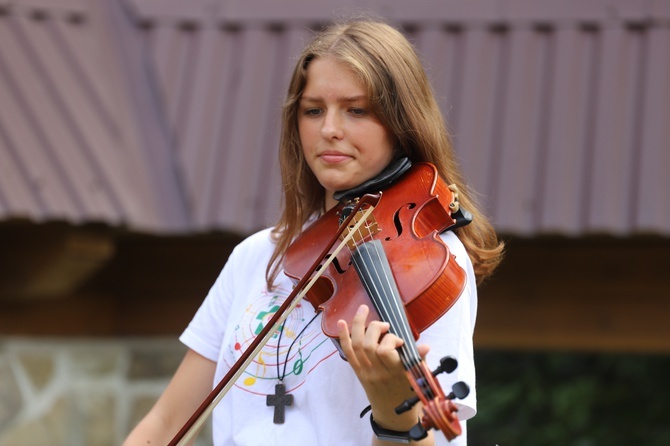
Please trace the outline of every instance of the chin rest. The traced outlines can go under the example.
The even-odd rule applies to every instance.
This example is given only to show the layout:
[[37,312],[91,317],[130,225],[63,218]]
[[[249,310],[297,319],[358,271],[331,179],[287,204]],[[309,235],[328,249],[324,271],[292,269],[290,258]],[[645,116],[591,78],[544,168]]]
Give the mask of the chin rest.
[[356,187],[343,191],[338,191],[333,194],[333,198],[338,201],[341,201],[360,197],[370,192],[375,193],[387,187],[400,177],[411,167],[412,164],[408,157],[403,157],[391,162],[380,174]]

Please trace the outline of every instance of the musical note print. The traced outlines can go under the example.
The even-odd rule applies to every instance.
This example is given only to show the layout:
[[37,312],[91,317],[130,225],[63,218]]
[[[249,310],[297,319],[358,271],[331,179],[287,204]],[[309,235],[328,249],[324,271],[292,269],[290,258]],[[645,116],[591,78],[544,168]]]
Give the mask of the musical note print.
[[[302,385],[313,368],[317,367],[326,358],[335,354],[337,350],[332,343],[322,332],[320,326],[320,316],[310,323],[315,314],[312,306],[299,304],[288,317],[249,366],[235,386],[240,389],[253,393],[264,395],[273,394],[278,375],[278,366],[281,374],[286,369],[284,379],[288,392]],[[234,329],[234,338],[223,355],[223,359],[227,366],[232,366],[279,308],[290,292],[278,287],[271,293],[264,291],[258,293],[258,297],[249,304],[241,319]],[[304,329],[299,339],[295,338]],[[283,331],[281,338],[278,334]]]

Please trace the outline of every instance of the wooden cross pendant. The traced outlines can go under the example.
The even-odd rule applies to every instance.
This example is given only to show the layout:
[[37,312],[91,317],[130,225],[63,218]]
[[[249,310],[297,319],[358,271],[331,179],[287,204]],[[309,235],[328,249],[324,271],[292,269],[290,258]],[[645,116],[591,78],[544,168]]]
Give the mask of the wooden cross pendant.
[[274,406],[274,417],[273,422],[276,424],[283,424],[285,419],[285,407],[293,405],[293,395],[289,394],[286,394],[286,389],[283,383],[280,383],[275,386],[275,395],[267,395],[266,404],[268,406]]

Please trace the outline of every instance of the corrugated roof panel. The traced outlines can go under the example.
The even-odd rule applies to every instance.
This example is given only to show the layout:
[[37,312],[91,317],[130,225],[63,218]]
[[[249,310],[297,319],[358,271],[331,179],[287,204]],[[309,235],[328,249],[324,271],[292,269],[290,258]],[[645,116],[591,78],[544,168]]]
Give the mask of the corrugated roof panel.
[[636,189],[632,186],[637,183],[637,163],[639,135],[639,122],[638,117],[641,110],[640,86],[642,81],[642,34],[619,27],[600,30],[599,49],[597,56],[599,82],[596,88],[596,106],[594,126],[595,130],[590,163],[590,181],[585,192],[589,205],[587,210],[589,231],[596,232],[623,234],[628,233],[632,228],[632,214],[627,207],[636,200]]
[[309,22],[313,23],[332,19],[334,17],[339,17],[369,6],[368,1],[354,0],[323,1],[303,0],[295,0],[280,2],[272,0],[257,0],[252,2],[245,0],[227,0],[218,2],[219,6],[217,13],[217,18],[235,23],[242,22],[246,25],[263,25],[269,23],[281,23],[292,24]]
[[[668,234],[670,225],[670,50],[670,27],[662,28],[649,29],[646,37],[648,44],[645,55],[645,76],[643,80],[643,105],[638,118],[641,126],[639,148],[635,152],[639,159],[639,173],[635,201],[627,204],[633,214],[636,231]],[[666,2],[668,16],[670,19],[670,2]]]
[[[0,107],[0,145],[7,148],[7,150],[0,150],[0,216],[5,215],[11,215],[21,218],[29,218],[32,214],[31,210],[38,207],[35,198],[32,194],[27,192],[30,188],[25,184],[28,178],[23,169],[16,161],[14,155],[16,152],[16,143],[9,140],[9,133],[3,128],[3,124],[7,121],[2,117],[2,107]],[[3,100],[3,91],[1,77],[0,80],[0,103],[4,104],[8,103]]]
[[267,98],[271,101],[271,105],[277,104],[277,113],[272,117],[272,109],[268,109],[271,119],[267,120],[269,129],[265,132],[262,146],[269,152],[263,160],[262,170],[265,180],[266,193],[260,193],[256,201],[257,219],[262,225],[266,226],[274,223],[279,215],[280,203],[283,198],[281,194],[281,179],[277,156],[281,127],[281,120],[279,112],[285,98],[291,73],[298,56],[307,42],[311,40],[313,32],[304,27],[285,28],[285,37],[282,41],[281,52],[275,59],[275,65],[272,78],[273,85],[271,97]]
[[[155,83],[154,87],[158,96],[159,105],[164,119],[167,118],[167,122],[171,124],[175,122],[174,118],[179,106],[178,100],[181,92],[183,74],[187,67],[184,61],[187,55],[185,48],[185,39],[180,38],[181,30],[173,26],[152,27],[139,37],[143,38],[143,47],[147,50],[141,55],[148,58],[147,71]],[[170,126],[168,135],[173,136],[175,129]]]
[[[177,149],[188,184],[190,204],[200,228],[225,227],[246,231],[250,228],[266,225],[276,217],[277,201],[280,197],[276,158],[281,102],[285,93],[292,54],[287,54],[291,34],[270,28],[252,28],[238,29],[205,27],[191,31],[189,50],[193,56],[193,63],[184,68],[192,81],[183,83],[177,108],[182,111],[181,118],[174,114],[171,123],[178,145]],[[268,215],[268,205],[272,211],[272,216]]]
[[[201,166],[201,171],[194,170],[188,173],[195,178],[203,174],[199,189],[203,193],[198,197],[194,197],[197,203],[196,214],[198,223],[204,227],[218,226],[217,215],[220,202],[226,200],[226,194],[237,193],[237,190],[225,190],[223,185],[227,176],[232,172],[236,178],[242,171],[242,166],[237,166],[237,174],[228,163],[228,158],[231,150],[243,150],[244,148],[233,148],[229,145],[231,136],[239,124],[231,112],[234,108],[236,93],[239,88],[243,74],[239,62],[242,56],[243,40],[241,33],[235,30],[221,35],[220,39],[222,44],[219,48],[213,47],[214,54],[205,56],[203,60],[209,56],[213,56],[220,65],[218,67],[212,66],[220,76],[211,76],[209,84],[212,88],[212,92],[217,93],[214,97],[215,102],[211,105],[216,108],[215,120],[211,125],[211,145],[207,148],[209,152],[206,164]],[[230,217],[234,217],[237,210],[230,208]],[[183,147],[184,151],[194,149],[190,147]],[[252,176],[256,173],[247,171],[247,175]],[[221,84],[215,87],[216,82]],[[193,107],[200,105],[194,103]],[[194,122],[194,127],[199,124]]]
[[[139,160],[151,151],[137,151],[138,134],[133,131],[135,123],[129,124],[129,89],[121,75],[118,55],[104,38],[106,30],[96,3],[59,0],[44,2],[24,0],[5,9],[0,17],[0,94],[4,98],[0,115],[5,133],[0,149],[11,158],[25,177],[25,181],[13,183],[13,187],[4,192],[11,197],[31,196],[33,205],[27,199],[24,213],[10,212],[2,216],[38,219],[62,219],[74,222],[103,221],[112,224],[127,224],[139,229],[174,228],[184,217],[163,218],[166,209],[174,207],[175,198],[156,200],[150,186],[160,175],[152,175]],[[149,134],[152,129],[142,129]]]
[[549,101],[545,106],[545,112],[548,116],[545,165],[540,167],[542,174],[539,179],[539,186],[542,190],[543,199],[539,203],[539,227],[550,233],[576,235],[584,229],[586,224],[585,209],[582,208],[584,187],[587,182],[587,153],[592,142],[593,114],[595,109],[592,105],[594,94],[595,69],[592,63],[595,51],[595,39],[592,33],[574,27],[556,29],[554,47],[555,60],[553,64],[552,83],[548,90]]
[[639,20],[649,18],[651,4],[651,0],[558,0],[505,0],[500,2],[503,12],[503,18],[507,20],[537,22],[543,22],[547,21],[565,23],[580,21],[600,22],[626,20]]
[[202,0],[190,2],[158,0],[101,0],[97,2],[24,0],[7,7],[0,20],[0,168],[14,172],[0,179],[0,217],[27,214],[32,218],[98,219],[156,231],[182,231],[218,228],[247,232],[274,220],[279,202],[279,180],[276,160],[280,106],[295,57],[309,38],[309,27],[363,9],[375,11],[404,27],[419,49],[453,134],[456,149],[469,182],[479,191],[499,230],[514,234],[565,233],[575,235],[601,232],[624,235],[643,231],[670,234],[669,180],[670,64],[670,1],[568,0],[561,2],[522,0],[437,1],[375,0],[342,2]]
[[[240,62],[243,73],[248,73],[243,79],[237,92],[236,105],[229,109],[237,124],[231,136],[229,148],[232,156],[227,158],[229,175],[223,185],[223,191],[236,190],[236,194],[230,195],[236,199],[219,208],[217,221],[223,222],[231,218],[229,204],[234,209],[243,209],[244,213],[236,218],[243,228],[251,228],[265,225],[268,221],[262,221],[259,207],[264,199],[280,199],[280,182],[270,182],[279,178],[271,173],[279,168],[277,158],[281,109],[288,82],[288,70],[291,65],[290,60],[293,55],[287,53],[287,34],[281,30],[265,29],[250,29],[245,39],[246,43]],[[238,173],[241,165],[242,170],[256,171],[256,176],[236,174],[236,180],[231,173],[234,168]]]
[[666,0],[651,0],[650,15],[653,20],[666,21],[670,19],[670,3]]
[[489,209],[495,217],[495,221],[501,231],[508,231],[512,229],[526,233],[531,233],[537,229],[536,217],[541,201],[538,179],[539,167],[543,165],[543,158],[546,145],[546,115],[543,111],[547,104],[547,97],[551,68],[551,49],[548,35],[531,29],[519,28],[508,31],[508,53],[505,64],[505,83],[501,87],[505,93],[503,106],[500,114],[495,118],[501,121],[501,133],[494,143],[500,146],[497,159],[489,159],[489,174],[493,182],[493,188],[490,192],[492,197]]
[[463,63],[460,88],[452,86],[443,88],[448,91],[458,91],[458,97],[452,101],[457,106],[449,107],[448,124],[452,131],[454,143],[463,169],[467,174],[467,180],[481,195],[481,200],[486,206],[495,192],[490,175],[491,171],[490,167],[491,161],[499,159],[500,117],[503,104],[501,100],[501,84],[504,80],[503,76],[504,62],[506,56],[507,42],[497,33],[484,28],[468,28],[463,31],[462,42]]
[[55,21],[50,25],[58,31],[52,34],[60,51],[59,57],[50,63],[50,67],[58,68],[59,89],[65,90],[62,101],[67,105],[72,128],[77,132],[82,154],[90,165],[90,190],[105,207],[103,220],[117,222],[140,216],[138,210],[148,208],[135,197],[141,197],[141,186],[129,155],[127,135],[118,116],[126,105],[118,96],[118,81],[110,74],[116,71],[99,39],[91,39],[100,31],[89,24],[80,24]]
[[[53,159],[62,162],[62,171],[69,184],[69,188],[80,195],[80,218],[105,221],[114,220],[117,213],[122,210],[122,201],[116,197],[125,191],[119,189],[120,181],[118,161],[114,152],[105,147],[110,138],[108,131],[109,127],[104,124],[106,116],[100,116],[90,95],[92,91],[83,89],[86,81],[82,70],[78,68],[79,59],[73,56],[72,50],[61,33],[70,26],[59,27],[53,23],[43,24],[38,21],[26,20],[25,36],[27,41],[24,49],[34,62],[32,67],[36,73],[42,73],[42,78],[37,81],[46,86],[45,93],[49,95],[40,110],[35,110],[38,115],[52,108],[48,113],[36,118],[44,122],[54,121],[50,137],[59,136],[53,142]],[[24,83],[26,90],[35,87]],[[58,79],[58,84],[53,83],[53,79]]]
[[[109,54],[101,44],[101,28],[94,23],[86,23],[83,15],[81,24],[71,20],[66,21],[58,20],[54,21],[49,25],[57,29],[57,37],[60,41],[59,46],[62,50],[63,59],[67,61],[68,68],[72,71],[71,77],[76,80],[77,85],[80,90],[77,94],[85,96],[85,103],[92,114],[98,118],[101,134],[109,137],[111,141],[117,141],[121,136],[120,122],[114,115],[121,107],[121,102],[118,97],[118,90],[113,77],[108,74],[114,72],[115,68]],[[108,76],[100,75],[105,72]]]
[[437,101],[443,113],[447,118],[447,124],[451,127],[457,124],[459,115],[451,113],[453,109],[460,109],[460,102],[461,96],[456,86],[462,85],[464,54],[464,34],[460,28],[426,27],[418,30],[414,36],[413,43],[417,49],[420,57],[425,66],[428,77],[433,87]]
[[208,212],[210,184],[217,175],[217,168],[222,151],[220,141],[222,128],[227,125],[223,118],[223,106],[226,102],[227,90],[227,76],[234,73],[234,60],[231,56],[233,40],[216,28],[200,28],[195,33],[195,45],[192,50],[198,63],[194,64],[189,99],[184,105],[184,119],[176,136],[178,157],[184,182],[184,186],[187,190],[188,204],[195,226],[200,228],[209,226],[210,218]]
[[128,10],[130,17],[140,19],[140,21],[152,21],[157,20],[163,23],[169,23],[173,24],[186,21],[197,22],[209,19],[219,7],[222,2],[219,0],[119,0],[118,3]]
[[[41,220],[43,218],[78,218],[80,197],[77,191],[69,190],[65,175],[56,169],[62,169],[62,160],[53,159],[53,149],[54,139],[46,133],[44,116],[49,110],[47,92],[41,78],[30,64],[29,55],[23,50],[20,36],[17,32],[18,22],[25,19],[5,18],[0,25],[0,77],[1,81],[0,96],[3,100],[1,114],[6,134],[4,139],[10,144],[5,150],[11,152],[16,163],[20,165],[27,181],[13,184],[17,187],[27,187],[20,192],[33,195],[36,207],[31,210],[31,217]],[[8,193],[13,194],[11,188]]]
[[143,21],[130,15],[120,2],[112,0],[95,3],[103,6],[98,15],[106,20],[102,31],[108,32],[100,42],[102,49],[108,50],[113,66],[111,72],[99,73],[109,78],[110,87],[119,85],[117,92],[119,107],[116,115],[122,134],[115,150],[123,153],[125,169],[130,176],[129,184],[134,190],[125,196],[131,211],[124,220],[125,224],[138,229],[164,232],[191,230],[190,216],[186,207],[185,193],[180,175],[179,164],[174,153],[174,139],[166,118],[165,107],[159,91],[155,70],[151,62],[148,40],[150,30]]
[[241,31],[244,35],[244,45],[238,62],[244,75],[240,77],[238,85],[232,90],[223,118],[233,123],[230,133],[221,149],[227,151],[224,163],[221,167],[225,173],[222,175],[217,203],[211,203],[217,222],[232,225],[239,225],[240,229],[256,228],[259,223],[254,221],[254,206],[256,198],[267,189],[263,160],[265,156],[275,158],[276,151],[263,146],[265,133],[276,129],[276,119],[279,109],[279,95],[271,90],[276,56],[282,54],[278,47],[279,39],[275,33],[266,29],[249,29]]
[[394,22],[401,22],[410,23],[421,26],[447,22],[461,24],[465,22],[492,22],[500,19],[504,3],[499,0],[429,0],[415,1],[389,0],[371,0],[367,2],[356,2],[358,7],[368,8],[379,13],[384,17]]

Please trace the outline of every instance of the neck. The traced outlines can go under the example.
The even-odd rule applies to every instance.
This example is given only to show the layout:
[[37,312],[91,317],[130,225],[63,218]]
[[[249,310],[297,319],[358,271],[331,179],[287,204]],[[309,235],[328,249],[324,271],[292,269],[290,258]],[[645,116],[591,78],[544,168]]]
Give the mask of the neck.
[[327,212],[338,204],[338,201],[333,198],[333,196],[332,192],[326,191],[325,190],[324,201],[324,210]]

